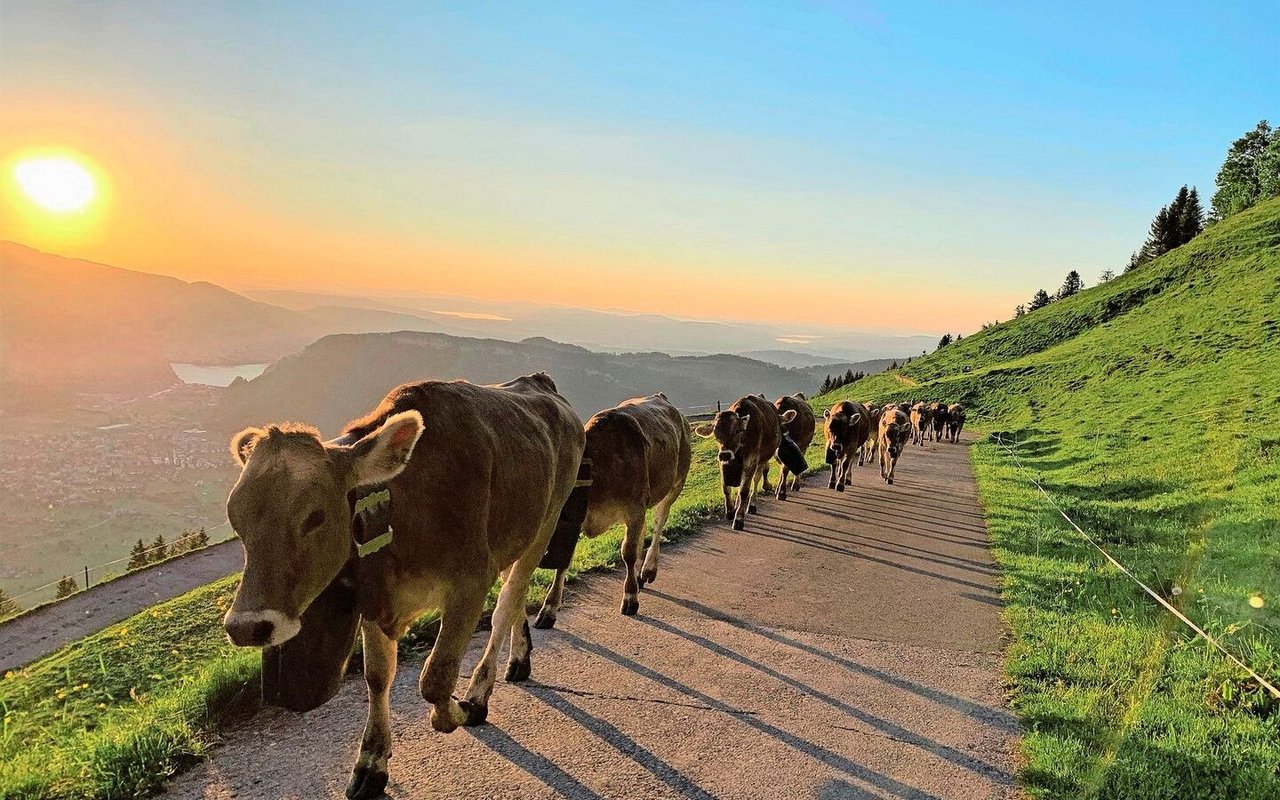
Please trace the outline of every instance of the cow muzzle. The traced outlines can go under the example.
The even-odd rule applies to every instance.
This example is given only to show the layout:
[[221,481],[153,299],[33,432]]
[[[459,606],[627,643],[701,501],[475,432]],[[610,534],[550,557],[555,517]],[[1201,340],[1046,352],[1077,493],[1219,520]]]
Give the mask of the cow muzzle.
[[717,457],[720,463],[728,463],[732,461],[735,456],[732,450],[720,450]]
[[301,621],[273,609],[263,611],[243,612],[231,611],[224,620],[224,627],[230,640],[234,645],[242,647],[259,647],[279,645],[296,635],[301,628]]

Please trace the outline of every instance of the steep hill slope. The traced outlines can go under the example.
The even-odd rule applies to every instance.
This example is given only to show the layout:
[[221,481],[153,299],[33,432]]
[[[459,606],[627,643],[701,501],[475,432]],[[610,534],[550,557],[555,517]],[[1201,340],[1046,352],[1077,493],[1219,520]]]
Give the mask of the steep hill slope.
[[1026,780],[1037,795],[1123,798],[1280,797],[1280,703],[1164,611],[1072,530],[1029,482],[1035,476],[1069,515],[1133,572],[1271,681],[1280,683],[1280,438],[1272,424],[1280,412],[1280,200],[1274,200],[1218,224],[1190,243],[1125,276],[965,339],[890,375],[875,376],[820,399],[960,399],[977,412],[969,419],[1015,444],[1016,458],[994,440],[973,451],[984,501],[1006,580],[1007,617],[1016,636],[1008,661],[1016,707],[1028,726]]

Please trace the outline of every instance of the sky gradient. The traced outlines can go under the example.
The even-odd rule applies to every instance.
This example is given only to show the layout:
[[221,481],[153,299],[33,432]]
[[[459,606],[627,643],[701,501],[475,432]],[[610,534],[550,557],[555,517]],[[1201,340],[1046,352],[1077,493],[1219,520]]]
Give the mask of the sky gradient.
[[1186,182],[1207,197],[1227,144],[1262,118],[1280,116],[1280,82],[1275,79],[1280,7],[1275,3],[1031,4],[882,3],[729,4],[643,3],[323,5],[295,3],[5,3],[0,8],[0,161],[31,147],[69,148],[89,158],[109,183],[109,193],[94,214],[65,222],[5,209],[0,236],[53,252],[236,287],[446,293],[703,317],[902,332],[972,331],[1077,268],[1091,285],[1103,268],[1120,268],[1141,243],[1149,219]]

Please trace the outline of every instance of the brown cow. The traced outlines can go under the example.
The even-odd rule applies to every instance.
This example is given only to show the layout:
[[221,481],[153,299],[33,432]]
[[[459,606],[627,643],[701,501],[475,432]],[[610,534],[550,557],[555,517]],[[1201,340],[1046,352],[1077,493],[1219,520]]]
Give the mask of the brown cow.
[[862,447],[864,454],[864,462],[867,466],[875,463],[878,451],[878,429],[879,421],[884,411],[883,407],[874,405],[870,403],[863,404],[868,410],[870,422],[868,429],[868,436]]
[[[795,394],[778,398],[774,404],[780,416],[789,411],[796,411],[795,418],[790,422],[783,425],[784,431],[796,444],[802,453],[807,451],[813,440],[816,432],[816,418],[811,407],[802,391]],[[787,496],[787,486],[788,468],[780,462],[781,472],[777,492],[778,499],[785,500]],[[796,474],[792,479],[791,491],[799,492],[801,485],[801,475]]]
[[911,421],[898,407],[887,411],[882,415],[879,426],[879,459],[881,474],[887,484],[892,485],[897,462],[911,435]]
[[932,423],[931,440],[939,442],[943,441],[948,419],[948,405],[942,402],[937,402],[932,405],[932,412],[931,419]]
[[952,443],[958,442],[960,434],[966,419],[966,411],[963,405],[959,403],[955,403],[948,406],[948,420],[947,435]]
[[[739,399],[728,409],[718,413],[712,422],[701,425],[694,432],[705,439],[714,437],[720,446],[718,457],[721,468],[726,518],[732,518],[734,530],[744,530],[746,513],[756,513],[753,497],[757,483],[762,483],[765,491],[769,491],[768,476],[769,462],[775,455],[780,442],[782,424],[791,422],[796,416],[793,410],[780,415],[774,405],[759,395],[749,395]],[[737,486],[736,506],[731,500],[731,489]]]
[[922,447],[924,446],[926,434],[932,431],[931,420],[932,405],[920,400],[912,405],[909,416],[912,428],[911,435],[912,442]]
[[[230,448],[244,470],[228,498],[228,517],[247,551],[244,575],[224,624],[230,639],[239,646],[265,646],[276,654],[289,648],[288,640],[314,641],[327,620],[308,613],[314,600],[342,582],[354,600],[363,635],[369,711],[360,752],[346,794],[353,799],[382,796],[390,753],[389,692],[396,665],[397,641],[425,609],[440,608],[440,631],[419,677],[419,693],[432,705],[431,726],[441,733],[484,722],[495,679],[499,645],[510,634],[511,650],[506,679],[515,682],[529,677],[532,643],[524,616],[526,591],[576,479],[585,443],[583,424],[544,372],[495,386],[433,381],[396,387],[371,414],[350,424],[340,438],[323,443],[314,429],[291,426],[246,429],[234,437]],[[486,650],[474,670],[462,702],[453,698],[462,656],[499,573],[503,578]],[[289,668],[298,682],[317,681],[316,665],[334,663],[341,671],[354,642],[354,623],[347,639],[321,652],[304,653]],[[368,502],[387,511],[368,542],[362,514]]]
[[[621,550],[626,572],[621,613],[629,616],[638,612],[638,590],[656,579],[662,532],[670,510],[685,485],[692,457],[688,421],[661,393],[647,397],[631,399],[594,415],[585,426],[586,440],[585,457],[590,459],[592,484],[582,534],[593,539],[619,522],[627,526]],[[533,627],[542,629],[553,628],[562,603],[565,569],[559,569]],[[653,507],[652,538],[638,577],[635,565],[643,545],[646,511]]]
[[859,464],[863,464],[864,448],[870,426],[871,415],[864,405],[851,401],[841,401],[824,411],[824,429],[829,460],[832,464],[828,487],[843,492],[845,486],[852,482],[850,475],[855,458]]

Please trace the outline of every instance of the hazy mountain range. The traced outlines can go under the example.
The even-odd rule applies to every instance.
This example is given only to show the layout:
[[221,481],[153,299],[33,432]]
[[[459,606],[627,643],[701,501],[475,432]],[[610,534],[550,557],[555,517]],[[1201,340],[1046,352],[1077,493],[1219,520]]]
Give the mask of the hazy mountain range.
[[[0,412],[70,404],[77,393],[140,395],[175,385],[171,363],[233,364],[274,362],[332,334],[414,331],[510,342],[536,337],[578,345],[573,361],[604,381],[654,392],[665,384],[655,376],[665,367],[676,378],[687,366],[692,373],[718,371],[716,379],[690,374],[687,397],[702,400],[727,399],[731,385],[762,391],[803,383],[780,367],[816,367],[814,386],[826,372],[882,368],[860,362],[903,357],[931,346],[932,337],[900,337],[832,331],[791,332],[777,327],[675,319],[662,316],[426,295],[379,298],[286,291],[258,291],[241,294],[208,282],[193,282],[44,253],[13,242],[0,242]],[[464,355],[482,347],[496,354],[504,342],[477,343],[440,336],[425,367],[403,379],[436,377],[499,380],[548,366],[515,357],[510,368],[496,373]],[[752,358],[713,359],[700,365],[654,353],[629,359],[605,359],[602,354],[649,351],[678,355],[738,353]],[[615,393],[582,390],[579,397],[583,410]],[[452,346],[460,351],[451,361],[438,355]],[[522,354],[539,352],[527,343],[512,350]],[[601,352],[601,358],[591,362],[584,348]]]

